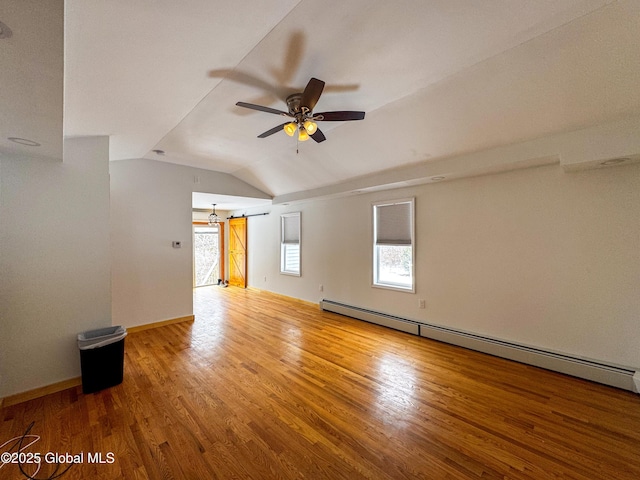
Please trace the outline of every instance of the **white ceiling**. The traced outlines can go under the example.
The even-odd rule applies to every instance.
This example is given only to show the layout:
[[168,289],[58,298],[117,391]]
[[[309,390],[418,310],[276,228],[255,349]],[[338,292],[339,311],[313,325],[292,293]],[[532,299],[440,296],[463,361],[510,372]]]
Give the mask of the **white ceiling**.
[[[64,66],[63,31],[64,13],[62,1],[42,2],[35,0],[1,0],[0,5],[0,21],[5,26],[0,37],[0,154],[27,152],[32,155],[61,159],[63,144],[63,80]],[[18,138],[38,143],[37,148],[13,142],[8,138]]]
[[[375,1],[247,0],[241,3],[206,0],[109,0],[67,0],[64,4],[64,136],[109,135],[111,160],[143,157],[230,173],[277,198],[341,183],[396,168],[430,162],[640,114],[640,3],[636,0],[423,0]],[[258,140],[257,135],[283,122],[280,116],[235,107],[236,100],[287,110],[283,100],[289,93],[302,91],[311,76],[324,80],[327,85],[315,111],[365,110],[365,121],[320,123],[328,141],[301,143],[296,154],[296,140],[280,133]],[[33,103],[53,111],[59,107],[45,89],[35,94],[15,79],[28,74],[56,90],[55,73],[42,77],[43,66],[32,66],[31,71],[14,71],[11,85],[18,85],[9,95],[4,88],[8,73],[0,73],[2,110],[0,149],[17,148],[5,142],[7,135],[46,140],[59,130],[61,119],[49,113],[51,129],[41,124],[24,125],[18,136],[9,132],[16,119],[33,118]],[[21,50],[51,49],[46,30],[23,36],[21,29],[38,28],[47,15],[39,0],[5,0],[0,7],[0,20],[12,28],[13,37],[0,40],[1,61],[18,66],[25,61]],[[29,97],[30,110],[19,101]],[[160,159],[153,150],[166,151]],[[60,55],[47,55],[60,63]]]

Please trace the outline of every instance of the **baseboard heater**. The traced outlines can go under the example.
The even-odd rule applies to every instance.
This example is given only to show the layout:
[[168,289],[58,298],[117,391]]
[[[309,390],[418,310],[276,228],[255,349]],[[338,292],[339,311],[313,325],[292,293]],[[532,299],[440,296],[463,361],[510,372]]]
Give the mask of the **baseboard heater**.
[[640,373],[632,368],[625,367],[540,349],[450,328],[428,324],[329,300],[324,299],[319,303],[322,309],[416,335],[467,348],[500,357],[562,373],[635,392],[640,394]]

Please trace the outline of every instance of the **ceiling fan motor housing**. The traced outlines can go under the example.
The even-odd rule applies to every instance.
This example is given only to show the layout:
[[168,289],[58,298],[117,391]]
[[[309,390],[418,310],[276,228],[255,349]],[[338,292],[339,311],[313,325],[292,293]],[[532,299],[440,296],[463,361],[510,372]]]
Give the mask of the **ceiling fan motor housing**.
[[302,93],[295,93],[290,95],[286,98],[286,102],[289,110],[289,113],[294,116],[301,112]]

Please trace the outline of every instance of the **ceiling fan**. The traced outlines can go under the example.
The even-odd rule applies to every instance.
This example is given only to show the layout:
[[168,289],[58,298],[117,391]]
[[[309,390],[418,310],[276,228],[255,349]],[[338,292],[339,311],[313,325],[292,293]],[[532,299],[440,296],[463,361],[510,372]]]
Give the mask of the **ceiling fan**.
[[298,131],[298,141],[306,141],[310,137],[318,143],[327,139],[317,126],[316,121],[342,121],[363,120],[366,112],[356,111],[333,111],[314,114],[313,109],[316,105],[326,83],[316,78],[311,78],[302,93],[294,93],[286,98],[288,112],[260,105],[237,101],[236,105],[242,107],[292,118],[289,121],[275,127],[259,135],[258,138],[264,138],[283,130],[291,137]]

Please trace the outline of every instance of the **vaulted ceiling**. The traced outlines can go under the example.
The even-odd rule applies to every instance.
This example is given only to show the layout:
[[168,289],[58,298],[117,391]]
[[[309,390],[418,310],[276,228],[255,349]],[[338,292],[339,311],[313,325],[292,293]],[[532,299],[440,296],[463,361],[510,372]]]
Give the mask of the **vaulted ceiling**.
[[[41,142],[43,156],[61,156],[62,136],[110,135],[110,160],[146,158],[230,173],[278,199],[413,165],[418,165],[586,127],[640,114],[640,3],[636,0],[425,0],[376,1],[246,0],[242,2],[147,0],[68,0],[47,12],[39,0],[5,0],[0,7],[0,20],[10,31],[9,38],[0,39],[1,73],[0,151],[7,152],[31,148],[6,140],[12,136]],[[364,110],[364,121],[321,123],[327,141],[300,143],[281,132],[260,140],[257,135],[285,121],[281,116],[235,107],[238,100],[286,110],[285,96],[303,90],[311,76],[327,82],[315,111]],[[64,29],[57,33],[54,23],[64,15]],[[64,59],[60,51],[64,34]]]

